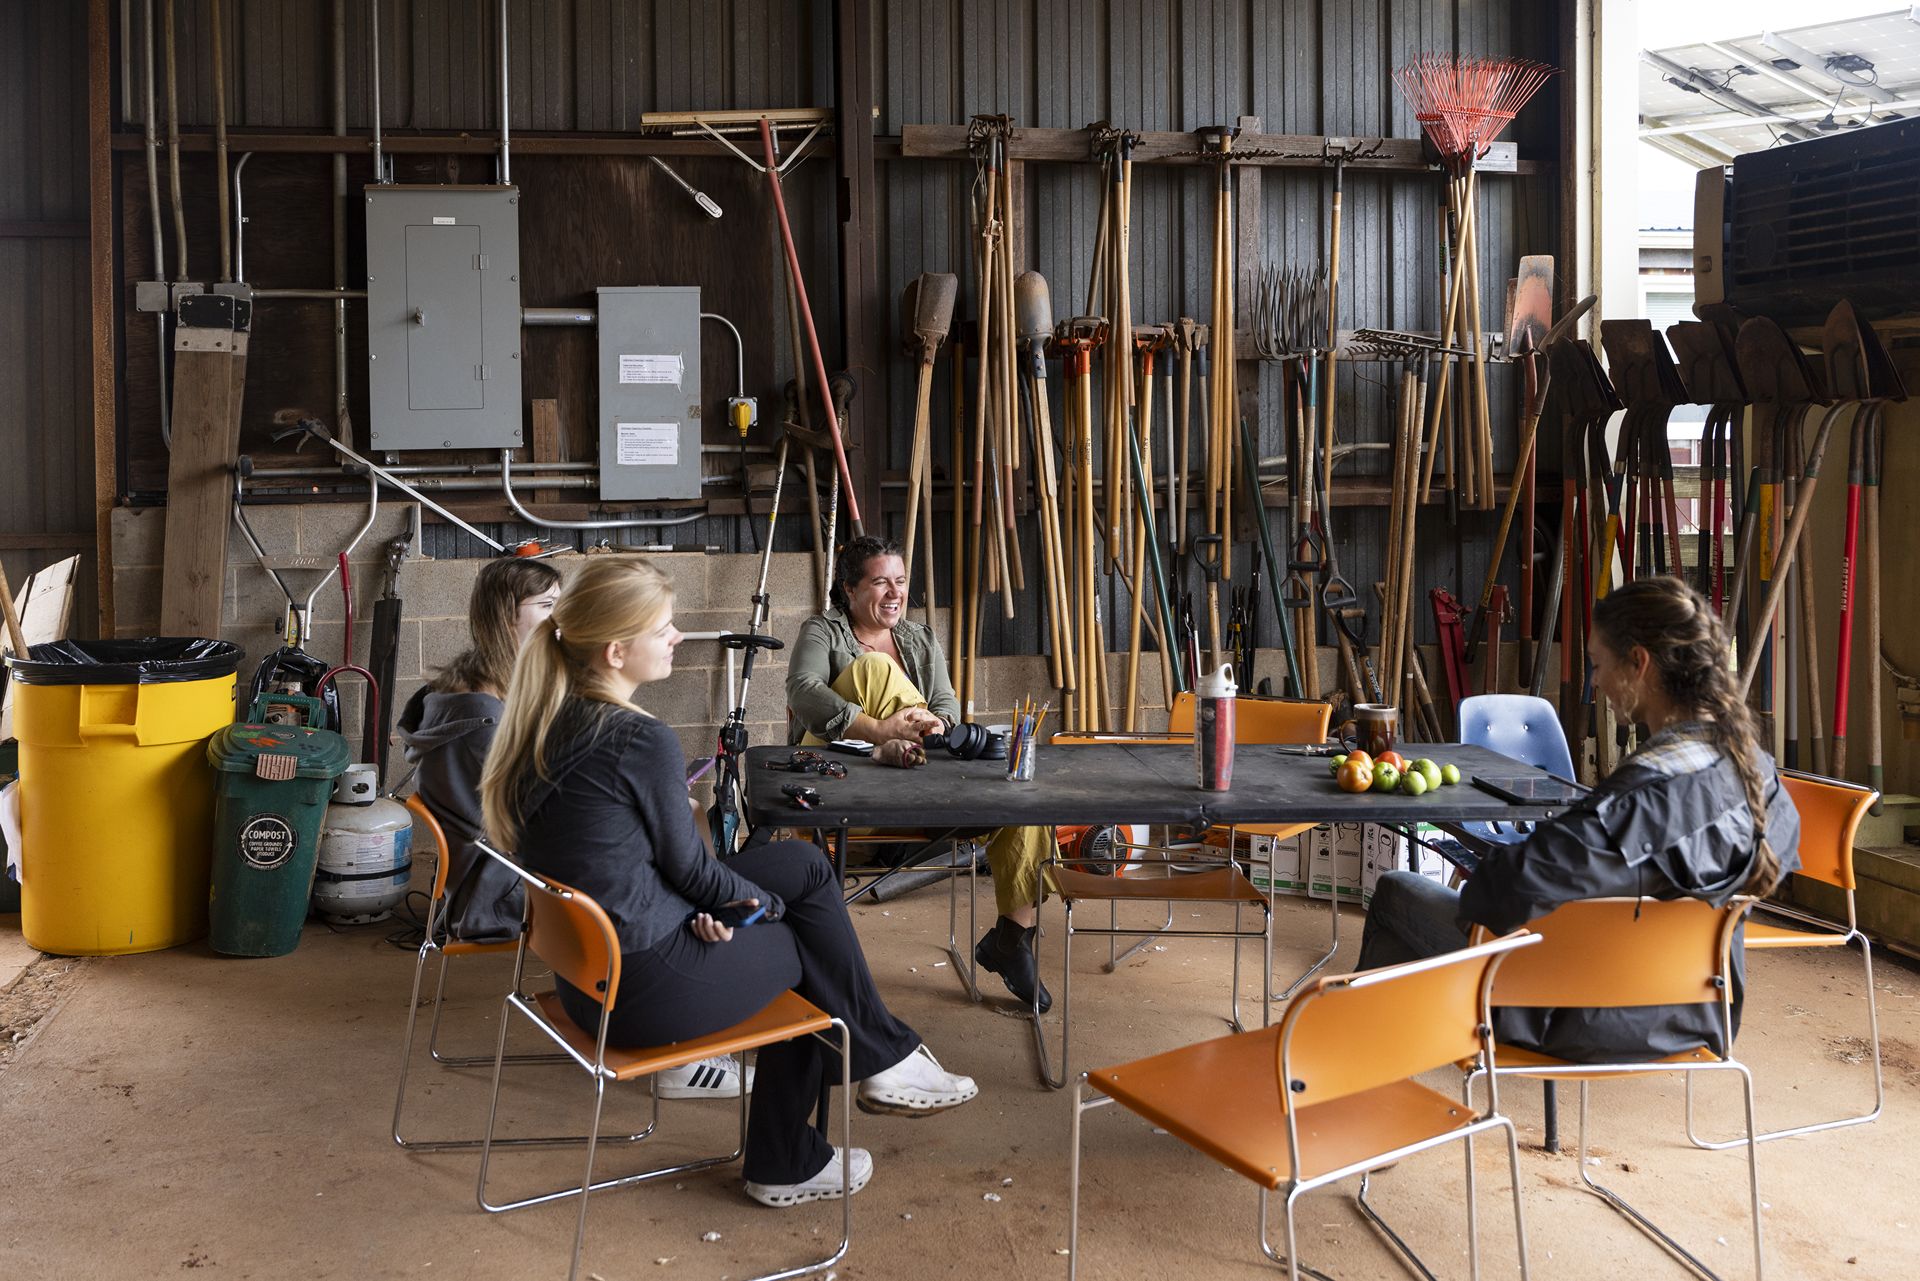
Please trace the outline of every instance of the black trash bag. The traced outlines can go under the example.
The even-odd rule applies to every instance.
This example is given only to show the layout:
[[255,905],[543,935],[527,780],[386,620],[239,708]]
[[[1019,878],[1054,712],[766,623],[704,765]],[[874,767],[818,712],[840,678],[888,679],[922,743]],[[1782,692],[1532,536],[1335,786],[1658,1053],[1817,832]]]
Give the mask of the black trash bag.
[[301,648],[282,646],[264,659],[256,669],[249,688],[246,706],[250,707],[261,693],[291,684],[298,685],[298,693],[321,698],[325,713],[325,729],[340,732],[342,722],[337,682],[328,684],[323,694],[316,693],[321,678],[331,666]]
[[148,637],[98,640],[67,639],[31,646],[27,658],[11,657],[6,661],[14,679],[25,685],[107,685],[180,683],[218,678],[234,674],[244,654],[240,646],[214,638]]

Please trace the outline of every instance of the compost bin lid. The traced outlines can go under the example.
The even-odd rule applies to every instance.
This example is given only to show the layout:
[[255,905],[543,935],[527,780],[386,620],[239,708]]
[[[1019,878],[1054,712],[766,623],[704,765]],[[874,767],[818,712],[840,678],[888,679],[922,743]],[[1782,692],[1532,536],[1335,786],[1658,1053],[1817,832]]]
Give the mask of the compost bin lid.
[[[206,748],[208,762],[220,771],[256,775],[270,781],[283,781],[288,778],[331,779],[340,775],[351,761],[346,739],[336,732],[290,725],[239,723],[223,727],[212,735]],[[290,758],[263,764],[263,758]]]
[[177,637],[149,637],[93,640],[62,640],[30,646],[28,657],[9,656],[6,661],[14,679],[25,685],[112,685],[180,683],[233,676],[244,653],[237,644],[210,638]]

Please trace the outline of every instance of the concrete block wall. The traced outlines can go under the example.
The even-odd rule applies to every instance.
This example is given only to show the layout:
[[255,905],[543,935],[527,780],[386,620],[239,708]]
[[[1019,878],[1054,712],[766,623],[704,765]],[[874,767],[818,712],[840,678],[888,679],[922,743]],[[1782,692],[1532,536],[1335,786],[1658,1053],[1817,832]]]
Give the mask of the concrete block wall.
[[[483,559],[408,559],[399,577],[403,611],[397,666],[396,709],[468,642],[467,601]],[[712,754],[717,728],[731,709],[727,659],[732,656],[737,685],[740,656],[709,640],[687,639],[678,650],[673,678],[639,690],[639,704],[677,730],[689,758]],[[688,552],[650,557],[674,582],[676,625],[686,633],[745,631],[761,565],[758,555]],[[123,637],[153,634],[158,623],[165,512],[159,508],[119,508],[113,518],[116,632]],[[286,599],[236,528],[229,539],[226,599],[220,637],[242,646],[241,692],[258,663],[279,646]],[[336,556],[365,519],[364,507],[340,504],[250,506],[249,521],[269,555]],[[367,665],[374,605],[380,593],[388,541],[412,529],[413,504],[382,502],[374,523],[349,557],[355,616],[352,662]],[[1021,697],[1052,697],[1045,656],[1008,656],[983,659],[975,691],[976,719],[1003,723]],[[785,743],[787,650],[761,652],[748,693],[746,717],[751,742],[757,745]],[[791,643],[812,608],[811,556],[784,552],[773,557],[768,582],[771,633]],[[342,598],[337,580],[328,582],[315,598],[308,649],[329,664],[340,661],[344,636]],[[1157,657],[1144,655],[1140,675],[1141,728],[1161,728],[1165,706]],[[357,753],[362,701],[361,681],[342,678],[342,702],[349,739]],[[1109,686],[1117,703],[1124,685],[1125,654],[1109,657]],[[584,563],[585,557],[569,553],[553,561],[565,573]],[[288,575],[289,585],[304,596],[315,575]],[[936,614],[937,635],[946,636],[946,610]]]

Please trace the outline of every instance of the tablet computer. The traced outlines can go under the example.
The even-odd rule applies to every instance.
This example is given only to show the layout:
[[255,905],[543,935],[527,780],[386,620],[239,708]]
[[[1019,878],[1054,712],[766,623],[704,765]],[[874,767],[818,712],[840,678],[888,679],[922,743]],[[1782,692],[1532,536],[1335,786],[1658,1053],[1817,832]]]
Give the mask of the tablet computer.
[[1473,776],[1472,784],[1479,789],[1514,804],[1531,805],[1568,805],[1579,799],[1587,788],[1543,773],[1518,776]]

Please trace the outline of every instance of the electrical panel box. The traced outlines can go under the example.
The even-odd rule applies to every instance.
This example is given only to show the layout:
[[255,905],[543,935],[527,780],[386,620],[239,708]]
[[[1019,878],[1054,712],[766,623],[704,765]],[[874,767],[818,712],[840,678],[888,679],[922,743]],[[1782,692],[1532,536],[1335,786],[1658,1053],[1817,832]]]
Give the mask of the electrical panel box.
[[368,269],[367,288],[370,412],[368,442],[376,450],[518,447],[522,442],[521,313],[518,244],[519,190],[510,186],[428,186],[372,185],[365,188]]
[[688,286],[606,287],[598,289],[600,476],[600,496],[605,501],[701,498],[701,366],[699,289]]

